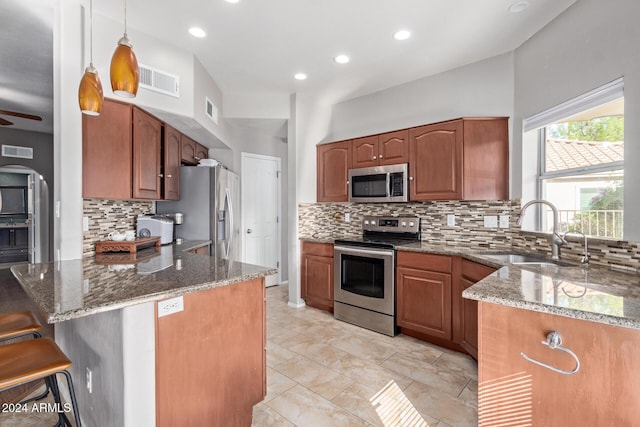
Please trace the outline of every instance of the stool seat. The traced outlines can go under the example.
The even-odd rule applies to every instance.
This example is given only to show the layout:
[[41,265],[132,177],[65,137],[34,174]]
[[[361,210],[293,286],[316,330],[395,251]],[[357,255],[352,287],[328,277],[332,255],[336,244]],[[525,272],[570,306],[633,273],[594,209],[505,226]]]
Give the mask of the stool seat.
[[51,338],[42,338],[40,339],[19,342],[10,345],[0,346],[0,389],[6,389],[24,383],[49,376],[61,371],[67,370],[71,366],[71,362],[59,348]]
[[33,334],[39,331],[42,327],[40,323],[32,312],[28,310],[24,311],[5,313],[0,313],[0,340],[2,340],[29,334]]

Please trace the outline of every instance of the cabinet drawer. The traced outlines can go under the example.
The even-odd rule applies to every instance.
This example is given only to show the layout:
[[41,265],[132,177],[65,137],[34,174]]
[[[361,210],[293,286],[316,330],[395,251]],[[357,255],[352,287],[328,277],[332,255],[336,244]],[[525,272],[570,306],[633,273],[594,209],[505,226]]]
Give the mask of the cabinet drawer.
[[437,255],[403,251],[397,251],[397,266],[402,266],[424,270],[448,273],[452,273],[452,257],[445,255]]
[[496,269],[491,267],[487,266],[471,261],[462,258],[461,270],[461,274],[472,282],[474,283],[479,281],[483,279],[487,276],[496,271]]
[[320,256],[329,257],[333,258],[333,250],[334,252],[333,244],[326,243],[322,243],[310,242],[303,241],[301,247],[301,254],[307,254]]

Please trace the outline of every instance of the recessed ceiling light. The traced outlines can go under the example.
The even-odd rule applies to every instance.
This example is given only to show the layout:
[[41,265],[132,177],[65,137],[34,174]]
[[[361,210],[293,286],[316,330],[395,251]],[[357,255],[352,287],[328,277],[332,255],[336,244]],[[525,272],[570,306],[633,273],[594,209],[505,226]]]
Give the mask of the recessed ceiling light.
[[304,73],[296,73],[294,76],[295,79],[298,80],[303,80],[307,79],[307,75]]
[[206,36],[206,32],[202,29],[198,27],[193,27],[189,28],[189,33],[193,36],[197,38],[203,38]]
[[226,2],[231,4],[235,4],[239,3],[240,0],[225,0]]
[[410,38],[411,34],[409,31],[405,30],[400,30],[393,34],[394,39],[401,41]]
[[341,54],[339,55],[337,55],[334,59],[334,61],[340,64],[345,64],[349,62],[350,60],[350,59],[347,55]]
[[518,13],[523,11],[528,8],[529,4],[527,1],[518,1],[514,3],[509,7],[509,11],[512,13]]

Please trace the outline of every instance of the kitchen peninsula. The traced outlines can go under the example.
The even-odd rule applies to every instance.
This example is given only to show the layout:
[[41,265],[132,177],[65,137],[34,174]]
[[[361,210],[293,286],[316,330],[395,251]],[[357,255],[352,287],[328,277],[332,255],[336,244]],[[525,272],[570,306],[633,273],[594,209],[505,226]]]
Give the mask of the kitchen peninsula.
[[203,241],[164,246],[158,251],[152,248],[139,252],[140,262],[115,264],[93,257],[74,260],[12,267],[12,271],[45,320],[56,325],[56,339],[73,363],[71,368],[77,391],[81,415],[87,425],[155,426],[251,425],[252,406],[264,398],[266,380],[264,277],[276,272],[272,269],[190,253],[195,248],[209,244]]

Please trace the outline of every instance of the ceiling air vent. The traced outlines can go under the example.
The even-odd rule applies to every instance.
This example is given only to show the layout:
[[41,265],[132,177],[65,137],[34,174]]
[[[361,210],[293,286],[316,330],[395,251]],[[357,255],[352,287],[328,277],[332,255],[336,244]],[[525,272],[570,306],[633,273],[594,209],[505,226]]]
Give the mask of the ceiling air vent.
[[33,148],[29,147],[6,145],[2,144],[2,156],[7,157],[27,159],[33,159]]
[[178,98],[179,96],[179,77],[146,65],[139,64],[140,87],[157,92],[172,96]]
[[216,124],[218,124],[218,110],[217,108],[209,98],[205,96],[206,101],[205,110],[205,114]]

